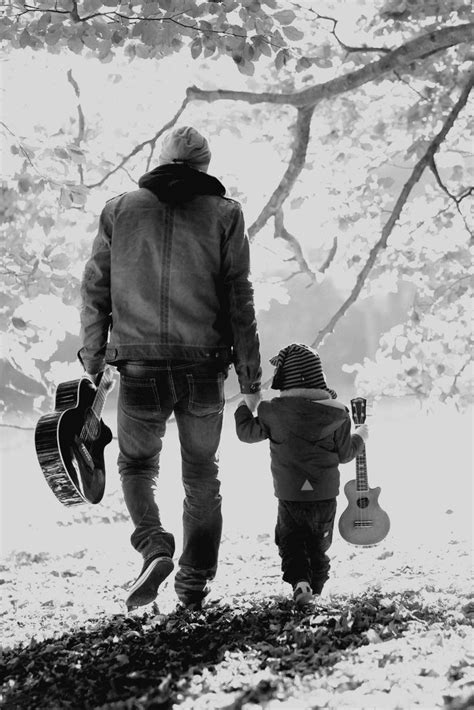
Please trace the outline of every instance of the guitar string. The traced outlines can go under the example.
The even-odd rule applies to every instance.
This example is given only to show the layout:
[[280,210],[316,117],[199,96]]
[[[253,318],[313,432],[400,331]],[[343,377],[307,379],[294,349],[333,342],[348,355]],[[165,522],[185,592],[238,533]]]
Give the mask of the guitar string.
[[80,438],[84,443],[89,440],[96,438],[100,424],[100,413],[105,402],[105,394],[112,381],[107,378],[106,372],[105,372],[97,389],[96,394],[89,413],[91,416],[87,417],[81,430]]

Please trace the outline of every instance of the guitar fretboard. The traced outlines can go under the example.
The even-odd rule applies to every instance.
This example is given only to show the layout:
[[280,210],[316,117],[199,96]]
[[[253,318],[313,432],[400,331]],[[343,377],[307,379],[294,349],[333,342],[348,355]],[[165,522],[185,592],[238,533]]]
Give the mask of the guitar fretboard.
[[100,422],[102,410],[105,403],[107,393],[113,383],[112,371],[109,368],[104,371],[96,392],[94,400],[85,421],[81,431],[80,438],[84,441],[93,440],[97,435],[99,431]]
[[360,492],[369,490],[368,481],[367,467],[367,463],[365,445],[364,446],[363,451],[356,456],[356,489]]

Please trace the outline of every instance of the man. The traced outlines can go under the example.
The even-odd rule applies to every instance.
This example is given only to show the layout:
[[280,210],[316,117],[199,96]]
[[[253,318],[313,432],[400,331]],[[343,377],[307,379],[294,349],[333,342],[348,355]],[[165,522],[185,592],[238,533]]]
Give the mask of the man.
[[174,587],[181,603],[188,608],[199,608],[216,573],[222,525],[217,453],[223,423],[224,383],[230,364],[234,364],[244,399],[253,411],[260,398],[260,357],[252,288],[249,278],[249,247],[240,204],[225,197],[225,187],[207,172],[211,156],[207,140],[193,127],[182,127],[170,133],[163,143],[158,167],[140,178],[139,188],[108,201],[101,214],[99,231],[84,271],[82,286],[81,332],[83,346],[78,355],[88,374],[97,382],[106,362],[115,365],[120,372],[118,415],[119,470],[126,504],[134,526],[131,543],[143,558],[143,567],[126,600],[128,610],[154,601],[160,584],[173,571],[174,536],[163,528],[154,494],[166,422],[174,412],[179,434],[185,495],[183,515],[183,548]]

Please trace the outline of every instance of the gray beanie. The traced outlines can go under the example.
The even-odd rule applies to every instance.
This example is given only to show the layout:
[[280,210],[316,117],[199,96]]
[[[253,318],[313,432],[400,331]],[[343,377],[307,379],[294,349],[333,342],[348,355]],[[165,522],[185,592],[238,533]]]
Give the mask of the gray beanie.
[[211,157],[211,153],[208,142],[197,130],[189,126],[183,126],[171,132],[163,141],[159,158],[160,165],[172,163],[184,163],[195,169],[206,171],[208,167]]

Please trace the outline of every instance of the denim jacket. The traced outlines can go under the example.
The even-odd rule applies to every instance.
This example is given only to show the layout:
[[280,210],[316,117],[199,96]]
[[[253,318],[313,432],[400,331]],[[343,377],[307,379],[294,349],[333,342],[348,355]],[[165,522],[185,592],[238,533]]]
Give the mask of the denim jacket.
[[183,165],[165,165],[142,177],[137,190],[123,194],[107,202],[101,214],[99,230],[92,247],[92,254],[85,267],[82,283],[81,333],[83,346],[78,356],[88,373],[97,373],[106,362],[112,364],[127,360],[179,359],[196,361],[209,359],[235,364],[241,392],[250,393],[259,390],[261,376],[259,346],[252,287],[249,277],[249,244],[245,233],[244,220],[240,204],[224,196],[225,189],[216,178]]

